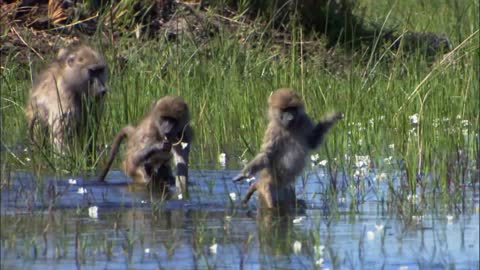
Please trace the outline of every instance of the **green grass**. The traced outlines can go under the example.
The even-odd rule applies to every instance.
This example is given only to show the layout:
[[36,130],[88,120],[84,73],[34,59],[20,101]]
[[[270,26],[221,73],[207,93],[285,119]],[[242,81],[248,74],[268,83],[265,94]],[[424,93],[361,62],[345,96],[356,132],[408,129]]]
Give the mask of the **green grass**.
[[[294,87],[304,96],[307,112],[317,120],[326,112],[336,110],[343,112],[345,117],[329,134],[319,152],[322,158],[337,159],[337,164],[348,172],[353,172],[353,158],[345,161],[344,156],[369,155],[376,166],[380,168],[384,158],[391,156],[401,164],[397,167],[406,173],[405,178],[410,192],[415,192],[417,175],[431,175],[435,185],[446,191],[451,181],[458,184],[468,178],[471,167],[467,161],[478,158],[479,103],[479,64],[478,3],[467,1],[402,1],[386,1],[381,3],[365,0],[358,5],[358,10],[365,8],[366,19],[403,30],[427,31],[444,33],[450,37],[455,50],[443,60],[441,55],[433,64],[418,53],[405,58],[401,51],[393,51],[385,47],[377,48],[379,53],[370,54],[367,50],[347,55],[336,63],[325,65],[323,60],[327,55],[308,52],[311,57],[301,58],[305,49],[298,43],[304,36],[298,28],[292,25],[291,46],[282,48],[272,41],[253,41],[247,44],[239,42],[240,38],[256,31],[262,33],[262,25],[256,25],[238,32],[225,31],[206,41],[197,41],[186,36],[176,41],[120,39],[113,44],[92,44],[99,46],[109,61],[111,73],[105,113],[96,144],[101,145],[109,144],[117,131],[125,125],[139,121],[153,102],[164,95],[171,94],[183,96],[190,106],[195,137],[192,147],[192,167],[216,160],[219,153],[224,152],[236,160],[249,159],[259,148],[266,123],[266,100],[272,90],[281,87]],[[2,59],[1,124],[2,160],[16,170],[33,170],[54,169],[58,173],[77,173],[90,170],[104,162],[105,154],[90,164],[83,148],[77,147],[65,158],[59,158],[48,149],[40,151],[28,146],[28,155],[22,151],[27,141],[24,108],[31,83],[30,77],[44,64],[35,58],[31,69],[16,62],[13,54]],[[409,117],[418,114],[419,125],[411,125]],[[117,55],[126,57],[125,67],[120,67]],[[339,48],[336,54],[343,54]]]

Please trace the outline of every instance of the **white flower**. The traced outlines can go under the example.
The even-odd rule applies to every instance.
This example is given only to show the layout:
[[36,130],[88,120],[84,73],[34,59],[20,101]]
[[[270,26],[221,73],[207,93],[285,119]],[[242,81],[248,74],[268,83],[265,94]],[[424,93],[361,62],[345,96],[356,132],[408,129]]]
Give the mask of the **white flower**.
[[150,249],[149,248],[145,248],[144,251],[144,253],[149,254],[150,253]]
[[320,166],[326,166],[328,162],[327,160],[323,160],[318,163]]
[[226,217],[225,215],[225,220],[228,221],[230,221],[232,217],[227,215]]
[[370,157],[368,155],[364,156],[357,156],[356,154],[355,159],[355,165],[357,168],[368,167],[370,166]]
[[467,120],[461,120],[461,123],[463,127],[465,127],[469,126],[469,121]]
[[90,217],[95,219],[98,218],[98,207],[96,206],[92,206],[88,208],[88,213]]
[[453,219],[454,218],[453,215],[447,215],[446,217],[448,222],[450,223]]
[[461,115],[457,114],[456,119],[459,120],[462,118]]
[[443,120],[441,121],[445,122],[449,122],[449,118],[447,117],[445,117],[441,119]]
[[390,144],[388,147],[393,150],[395,149],[395,145],[394,144]]
[[382,224],[377,225],[376,223],[375,227],[377,231],[383,231],[384,227],[384,225]]
[[324,260],[325,259],[321,258],[317,260],[316,259],[315,263],[317,266],[321,266],[323,264]]
[[385,118],[385,116],[383,115],[379,117],[379,120],[384,120]]
[[310,156],[311,162],[316,163],[319,159],[319,154],[315,154]]
[[339,197],[338,201],[340,202],[338,203],[345,203],[346,199],[345,197]]
[[222,167],[225,167],[226,165],[226,161],[227,157],[225,153],[220,153],[218,159],[218,161]]
[[248,183],[249,183],[255,180],[256,178],[253,176],[246,179],[247,184]]
[[302,222],[302,221],[306,218],[302,216],[294,219],[292,220],[293,224],[298,224]]
[[393,158],[394,157],[390,156],[386,158],[383,159],[385,160],[383,160],[385,164],[391,164],[393,159]]
[[218,245],[216,243],[214,244],[213,245],[209,247],[209,249],[212,254],[216,254],[217,253],[217,249]]
[[87,193],[87,189],[82,187],[80,187],[77,191],[78,194],[86,194]]
[[374,126],[374,119],[372,118],[370,119],[369,120],[369,124],[372,126]]
[[75,179],[68,179],[68,183],[71,185],[76,185],[77,184],[77,180]]
[[438,127],[440,123],[440,119],[437,118],[433,120],[432,126],[434,127]]
[[315,255],[319,257],[323,256],[323,251],[325,247],[322,245],[317,245],[319,246],[314,246],[314,251]]
[[368,231],[367,234],[367,239],[370,240],[374,240],[375,239],[375,235],[373,231]]
[[26,156],[25,161],[30,162],[31,160],[31,159],[27,157]]
[[358,144],[359,145],[363,145],[363,139],[359,139]]
[[413,125],[417,125],[419,121],[419,116],[418,114],[414,114],[414,115],[409,116],[410,123]]
[[407,200],[410,201],[414,202],[418,200],[419,199],[418,195],[414,194],[412,194],[414,195],[410,194],[407,196]]
[[146,204],[146,201],[145,200],[141,200],[141,204]]
[[296,240],[293,245],[293,250],[295,254],[297,254],[301,252],[302,245],[300,241]]
[[383,181],[387,179],[387,174],[384,172],[383,172],[378,175],[377,176],[377,180],[379,181]]
[[368,173],[368,168],[367,168],[363,167],[365,168],[360,168],[356,170],[355,169],[354,176],[357,177],[365,177]]
[[422,216],[414,216],[416,215],[412,216],[412,220],[416,222],[417,224],[421,223],[421,222],[423,218]]
[[181,145],[182,149],[183,149],[187,148],[189,144],[185,142],[182,142]]
[[236,198],[236,193],[232,192],[228,194],[230,195],[229,196],[232,201],[236,201],[237,197]]
[[182,193],[179,193],[177,196],[178,199],[181,200],[183,199],[183,197]]

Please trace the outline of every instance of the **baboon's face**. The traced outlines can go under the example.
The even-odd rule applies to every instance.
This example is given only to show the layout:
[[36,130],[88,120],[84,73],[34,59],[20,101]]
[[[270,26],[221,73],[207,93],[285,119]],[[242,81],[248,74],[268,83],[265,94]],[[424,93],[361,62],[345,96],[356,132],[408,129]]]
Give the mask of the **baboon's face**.
[[304,111],[302,107],[291,106],[293,107],[288,107],[280,109],[281,108],[270,108],[270,120],[275,122],[279,125],[285,128],[290,129],[297,127],[300,123],[304,113]]
[[273,92],[269,98],[269,114],[270,120],[275,122],[281,126],[285,128],[292,128],[296,127],[299,123],[301,118],[304,117],[304,111],[303,102],[298,94],[292,89],[287,89],[279,89]]
[[179,127],[180,125],[178,120],[174,118],[170,117],[161,117],[158,123],[158,128],[159,132],[162,136],[166,137],[168,141],[172,141],[176,140],[180,131],[181,131]]
[[156,123],[155,124],[160,135],[170,141],[175,141],[179,139],[182,135],[182,133],[189,120],[189,115],[188,108],[186,104],[182,99],[178,97],[167,96],[157,101],[154,107]]
[[66,83],[68,83],[70,87],[81,94],[85,94],[92,97],[101,97],[107,93],[106,83],[108,78],[106,64],[103,58],[94,50],[88,47],[83,47],[73,52],[68,55],[65,60],[66,61],[65,65],[64,76]]
[[282,126],[286,127],[287,128],[291,128],[295,127],[302,112],[300,107],[288,107],[279,111],[279,118],[278,120]]

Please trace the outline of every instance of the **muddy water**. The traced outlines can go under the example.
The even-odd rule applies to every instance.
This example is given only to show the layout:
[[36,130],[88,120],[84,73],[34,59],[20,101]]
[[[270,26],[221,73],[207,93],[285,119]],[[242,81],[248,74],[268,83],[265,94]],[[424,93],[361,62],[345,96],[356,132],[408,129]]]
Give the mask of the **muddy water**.
[[382,199],[388,196],[387,184],[372,177],[368,181],[371,185],[362,195],[362,202],[351,212],[349,196],[337,198],[338,211],[332,211],[331,203],[323,199],[327,178],[321,169],[309,172],[303,181],[297,181],[297,194],[307,202],[308,210],[288,217],[257,216],[253,199],[247,207],[239,207],[238,202],[247,189],[248,183],[235,185],[230,180],[238,171],[224,170],[191,170],[192,187],[190,199],[161,201],[161,194],[129,189],[127,178],[120,172],[109,173],[107,185],[79,177],[56,179],[50,178],[36,179],[28,173],[16,173],[9,186],[3,186],[1,194],[1,269],[205,269],[209,268],[238,269],[280,268],[285,269],[442,269],[451,267],[457,269],[479,269],[479,203],[478,186],[468,193],[466,207],[473,210],[454,213],[432,209],[410,218],[392,212]]

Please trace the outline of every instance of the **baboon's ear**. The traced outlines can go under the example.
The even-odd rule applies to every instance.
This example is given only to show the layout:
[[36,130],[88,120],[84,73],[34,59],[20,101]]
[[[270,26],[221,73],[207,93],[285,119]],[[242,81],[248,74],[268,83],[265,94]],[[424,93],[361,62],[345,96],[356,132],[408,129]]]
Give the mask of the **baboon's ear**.
[[63,59],[65,59],[66,58],[68,54],[68,50],[66,48],[62,48],[58,51],[57,58],[58,60]]
[[158,101],[153,101],[151,105],[151,109],[152,111],[155,107]]
[[70,67],[74,67],[73,66],[75,59],[75,54],[70,54],[66,60],[66,62]]

